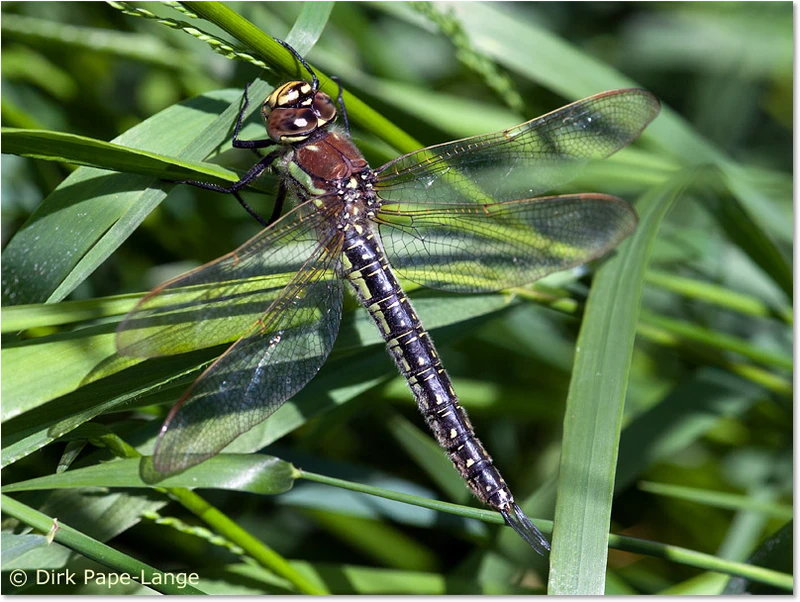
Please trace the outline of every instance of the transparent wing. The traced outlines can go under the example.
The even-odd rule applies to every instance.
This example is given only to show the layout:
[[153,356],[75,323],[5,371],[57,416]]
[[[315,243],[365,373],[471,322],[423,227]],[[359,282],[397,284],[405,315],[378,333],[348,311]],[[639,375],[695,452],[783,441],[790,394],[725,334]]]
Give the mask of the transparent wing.
[[274,301],[299,270],[315,252],[320,244],[319,232],[324,230],[331,213],[320,212],[310,203],[302,203],[282,218],[231,253],[163,284],[144,297],[117,328],[116,345],[121,356],[152,357],[177,354],[232,342],[244,335]]
[[606,92],[578,101],[548,114],[507,130],[429,147],[400,157],[377,170],[376,192],[385,204],[401,203],[491,203],[530,198],[567,183],[589,162],[608,157],[634,140],[659,112],[660,104],[657,98],[647,91],[636,89],[626,89]]
[[339,262],[341,239],[337,232],[335,243],[332,239],[320,246],[290,284],[285,288],[249,334],[238,341],[203,373],[172,410],[157,441],[153,460],[155,469],[163,475],[179,472],[216,454],[238,436],[264,420],[308,383],[319,370],[331,350],[339,328],[342,306],[342,280]]
[[615,197],[597,194],[578,194],[496,203],[487,205],[463,204],[423,204],[394,211],[380,210],[377,217],[381,239],[392,266],[404,277],[428,287],[457,292],[486,292],[527,284],[547,274],[579,265],[605,254],[635,229],[637,222],[636,214],[628,203]]
[[[181,352],[188,343],[194,348],[195,338],[207,334],[218,344],[232,335],[241,337],[199,377],[171,411],[156,442],[153,464],[158,477],[180,472],[218,453],[235,438],[266,418],[313,378],[329,354],[338,331],[342,306],[341,232],[328,227],[330,214],[317,214],[302,205],[230,255],[175,280],[146,297],[118,330],[118,347],[121,353],[144,355]],[[282,270],[296,263],[295,273],[286,285],[272,282],[274,266]],[[231,308],[233,314],[226,319],[226,308]],[[190,325],[194,319],[206,324]]]

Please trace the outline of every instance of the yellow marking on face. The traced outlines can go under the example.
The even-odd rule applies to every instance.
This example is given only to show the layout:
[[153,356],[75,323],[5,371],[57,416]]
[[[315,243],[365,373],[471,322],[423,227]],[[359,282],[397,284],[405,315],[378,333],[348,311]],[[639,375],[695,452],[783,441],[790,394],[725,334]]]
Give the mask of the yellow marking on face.
[[292,142],[300,142],[308,138],[311,134],[301,134],[303,135],[291,136],[281,136],[280,139],[283,142],[291,143]]
[[347,184],[346,183],[346,188],[354,189],[358,187],[358,183],[355,177],[351,177]]
[[310,84],[306,83],[308,82],[303,82],[303,83],[300,87],[300,92],[304,94],[306,94],[310,93],[312,89]]
[[299,92],[293,88],[283,93],[279,96],[279,104],[283,105],[288,103],[299,98]]

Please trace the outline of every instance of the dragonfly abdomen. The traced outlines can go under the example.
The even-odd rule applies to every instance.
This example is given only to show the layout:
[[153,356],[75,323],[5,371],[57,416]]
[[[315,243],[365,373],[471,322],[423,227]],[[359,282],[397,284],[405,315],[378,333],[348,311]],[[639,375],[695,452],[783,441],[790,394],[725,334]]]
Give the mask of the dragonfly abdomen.
[[513,504],[513,496],[481,443],[477,438],[465,410],[461,406],[432,341],[425,330],[391,269],[376,234],[366,223],[360,232],[346,233],[343,251],[346,276],[353,286],[359,299],[369,312],[387,344],[387,348],[412,391],[422,413],[432,432],[472,491],[480,500],[499,510]]

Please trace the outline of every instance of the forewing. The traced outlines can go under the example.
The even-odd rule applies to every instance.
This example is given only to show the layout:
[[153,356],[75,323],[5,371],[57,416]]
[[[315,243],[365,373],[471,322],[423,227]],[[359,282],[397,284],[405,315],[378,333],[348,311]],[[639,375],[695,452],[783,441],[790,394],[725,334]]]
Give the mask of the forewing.
[[506,202],[487,205],[463,204],[435,204],[412,210],[380,211],[377,216],[381,238],[391,264],[403,277],[428,287],[457,292],[486,292],[527,284],[547,274],[579,265],[605,254],[635,229],[637,222],[636,214],[628,203],[615,197],[598,194],[577,194]]
[[634,140],[659,112],[660,104],[657,98],[647,91],[638,89],[625,89],[602,93],[576,102],[548,114],[507,130],[429,147],[403,156],[378,169],[375,189],[380,199],[392,209],[391,204],[493,203],[530,198],[562,185],[574,178],[587,163],[608,157]]
[[151,357],[176,354],[233,342],[249,331],[254,323],[274,301],[300,268],[316,251],[319,245],[319,231],[324,230],[332,214],[319,211],[310,202],[298,206],[272,225],[231,253],[172,280],[154,290],[142,300],[118,327],[116,341],[118,351],[122,356]]
[[247,335],[238,341],[200,376],[172,410],[157,441],[153,461],[155,468],[162,476],[179,472],[216,454],[238,436],[265,419],[309,382],[322,366],[332,347],[339,328],[342,307],[341,234],[335,230],[319,246]]
[[340,323],[342,296],[341,271],[341,233],[335,227],[336,206],[322,210],[306,201],[232,253],[169,282],[145,297],[120,325],[117,332],[117,349],[123,355],[146,357],[175,354],[237,341],[199,377],[172,410],[157,441],[154,464],[158,477],[179,472],[217,453],[236,437],[263,420],[315,376],[330,351]]

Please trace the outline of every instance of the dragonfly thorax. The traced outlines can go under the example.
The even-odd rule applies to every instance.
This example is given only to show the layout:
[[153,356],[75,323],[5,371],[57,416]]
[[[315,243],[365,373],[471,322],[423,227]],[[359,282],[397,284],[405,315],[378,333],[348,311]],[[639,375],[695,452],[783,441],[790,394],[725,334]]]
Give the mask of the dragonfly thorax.
[[305,141],[316,132],[332,123],[336,117],[336,108],[331,98],[325,93],[315,89],[311,84],[303,81],[293,81],[276,88],[268,97],[262,106],[261,112],[266,124],[268,135],[274,142],[282,144],[292,144]]

